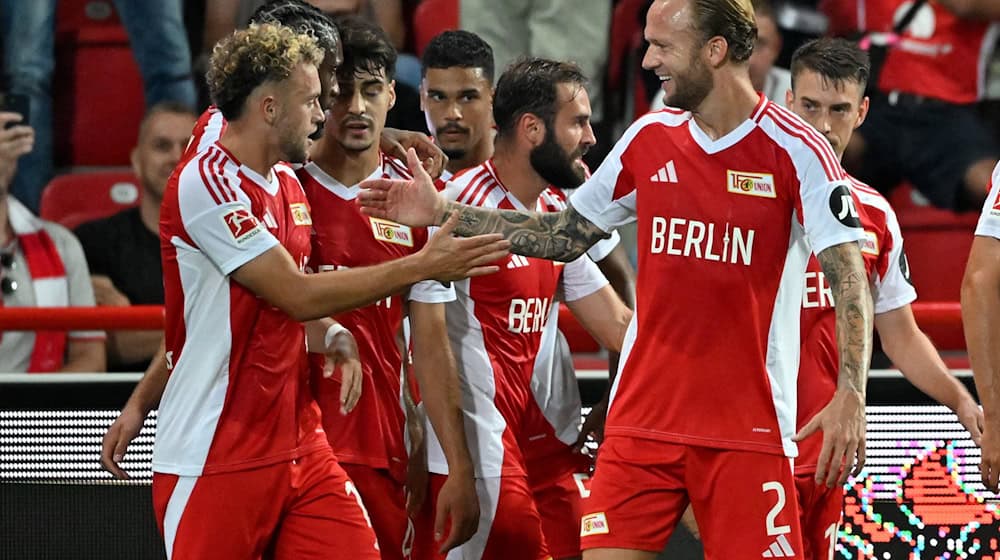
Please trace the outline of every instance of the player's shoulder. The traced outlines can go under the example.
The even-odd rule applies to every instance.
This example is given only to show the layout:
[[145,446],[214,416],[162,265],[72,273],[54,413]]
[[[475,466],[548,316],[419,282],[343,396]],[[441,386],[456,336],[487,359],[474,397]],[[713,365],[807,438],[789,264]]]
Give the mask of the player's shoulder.
[[203,151],[189,155],[187,160],[181,164],[176,177],[178,198],[182,200],[194,197],[198,199],[209,198],[217,205],[236,201],[241,190],[242,181],[239,166],[231,156],[217,145],[213,144]]
[[502,192],[503,188],[496,176],[490,161],[486,161],[480,165],[466,169],[458,173],[447,183],[443,193],[445,197],[463,204],[475,206],[489,206],[485,203],[490,197],[496,198],[495,193]]
[[771,142],[787,154],[796,165],[818,163],[827,181],[845,181],[847,177],[840,164],[839,159],[827,139],[797,115],[774,101],[766,100],[754,114],[753,119]]
[[380,152],[381,165],[384,177],[395,179],[409,180],[413,178],[412,174],[407,167],[405,162],[383,152]]

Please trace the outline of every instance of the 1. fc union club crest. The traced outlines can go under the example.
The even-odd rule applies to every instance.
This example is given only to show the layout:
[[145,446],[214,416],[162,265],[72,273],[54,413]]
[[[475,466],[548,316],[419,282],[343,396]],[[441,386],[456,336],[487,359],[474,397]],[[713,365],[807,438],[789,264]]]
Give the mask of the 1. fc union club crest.
[[412,231],[410,227],[387,220],[371,217],[369,217],[373,232],[374,237],[380,241],[401,245],[408,247],[414,247]]

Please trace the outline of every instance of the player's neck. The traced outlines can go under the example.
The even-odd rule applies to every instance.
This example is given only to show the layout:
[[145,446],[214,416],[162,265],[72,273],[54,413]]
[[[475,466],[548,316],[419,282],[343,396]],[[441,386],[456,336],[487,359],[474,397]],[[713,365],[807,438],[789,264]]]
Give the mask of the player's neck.
[[528,154],[518,152],[517,148],[498,141],[493,156],[493,162],[497,175],[504,187],[506,187],[517,200],[529,210],[534,210],[538,198],[548,185],[546,181],[532,168]]
[[356,185],[373,174],[380,164],[380,154],[378,145],[374,144],[366,150],[360,151],[349,151],[336,144],[334,139],[328,139],[324,137],[313,160],[324,172],[345,186],[351,187]]
[[455,174],[461,171],[481,164],[493,156],[494,150],[493,132],[489,132],[480,142],[467,152],[465,158],[450,160],[446,166],[447,171]]
[[254,171],[266,179],[271,180],[271,168],[281,160],[281,153],[272,143],[269,136],[254,133],[250,124],[236,120],[229,123],[219,142],[241,164]]
[[759,101],[759,96],[753,88],[748,75],[735,68],[722,70],[730,75],[724,74],[717,79],[711,91],[698,108],[693,113],[693,117],[702,131],[714,140],[722,137],[731,132],[750,118]]

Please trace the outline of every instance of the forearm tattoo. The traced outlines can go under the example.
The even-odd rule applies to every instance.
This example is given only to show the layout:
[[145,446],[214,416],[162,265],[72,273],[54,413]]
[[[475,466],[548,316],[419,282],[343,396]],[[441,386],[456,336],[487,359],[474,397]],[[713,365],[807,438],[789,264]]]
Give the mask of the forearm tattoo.
[[491,233],[500,233],[512,243],[511,252],[522,255],[566,262],[576,259],[599,240],[610,236],[578,213],[572,206],[561,212],[541,213],[501,210],[467,206],[454,202],[449,202],[441,222],[446,221],[454,212],[459,214],[459,222],[454,233],[465,237]]
[[839,387],[865,392],[869,365],[872,348],[873,306],[867,276],[860,252],[854,243],[845,243],[828,248],[817,256],[834,296],[837,324],[837,337],[840,362]]

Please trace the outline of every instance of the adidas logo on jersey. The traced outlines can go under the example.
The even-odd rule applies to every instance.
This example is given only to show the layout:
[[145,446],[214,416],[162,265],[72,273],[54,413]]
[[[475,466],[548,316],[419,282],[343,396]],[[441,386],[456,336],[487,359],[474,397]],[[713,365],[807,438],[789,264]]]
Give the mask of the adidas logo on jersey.
[[650,181],[654,183],[677,183],[678,179],[673,160],[670,160],[654,174],[650,177]]
[[776,540],[770,544],[769,548],[762,553],[762,558],[788,558],[796,556],[792,548],[784,534],[778,536]]
[[529,262],[527,258],[521,255],[511,255],[508,263],[506,267],[508,269],[514,269],[529,266]]

